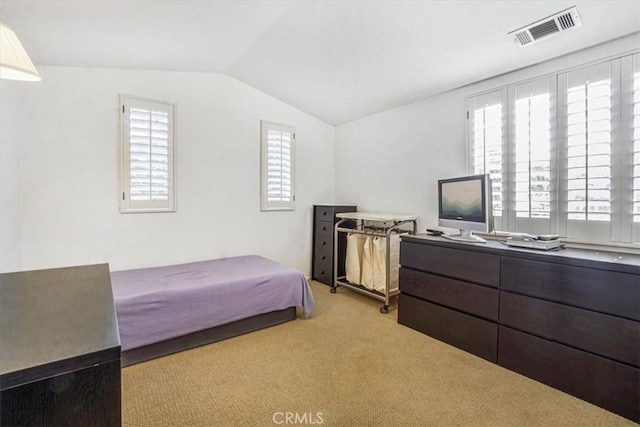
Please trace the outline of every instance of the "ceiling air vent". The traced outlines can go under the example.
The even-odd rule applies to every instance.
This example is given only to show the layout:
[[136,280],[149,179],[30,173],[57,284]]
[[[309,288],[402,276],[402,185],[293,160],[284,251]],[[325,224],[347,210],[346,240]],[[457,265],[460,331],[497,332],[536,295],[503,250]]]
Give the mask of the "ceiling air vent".
[[576,6],[575,6],[543,19],[509,33],[509,35],[513,37],[516,44],[522,47],[532,44],[557,33],[573,28],[581,27],[582,25]]

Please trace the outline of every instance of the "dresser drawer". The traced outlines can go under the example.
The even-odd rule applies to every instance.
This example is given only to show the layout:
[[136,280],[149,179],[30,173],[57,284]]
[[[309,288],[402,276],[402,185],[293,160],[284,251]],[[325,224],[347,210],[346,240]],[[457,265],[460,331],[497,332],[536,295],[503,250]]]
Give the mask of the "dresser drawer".
[[334,235],[330,231],[329,233],[320,230],[316,230],[314,238],[314,249],[317,253],[323,249],[328,248],[333,252],[333,241]]
[[486,287],[466,282],[409,269],[402,267],[400,271],[400,289],[402,293],[430,301],[497,322],[498,316],[498,289]]
[[498,325],[494,323],[409,296],[403,293],[399,294],[398,323],[404,325],[473,354],[495,363],[497,359],[497,347]]
[[333,223],[329,222],[321,221],[317,221],[314,228],[316,233],[316,235],[333,236],[335,230],[334,229]]
[[334,222],[336,213],[340,213],[357,212],[357,206],[353,205],[314,205],[314,221],[327,221]]
[[500,276],[500,256],[480,252],[448,248],[440,246],[418,244],[405,241],[401,242],[400,261],[401,266],[433,273],[440,274],[454,278],[487,285],[494,287],[498,287]]
[[594,353],[612,358],[636,366],[640,366],[640,322],[630,320],[565,305],[532,298],[507,292],[502,292],[500,303],[500,323],[530,333]]
[[590,402],[635,421],[640,422],[640,392],[640,370],[630,366],[521,332],[500,325],[499,332],[499,364],[504,367]]
[[335,206],[314,206],[314,219],[317,221],[323,221],[334,222],[336,210]]
[[625,273],[560,264],[507,257],[502,257],[501,288],[507,290],[588,309],[636,320],[640,320],[640,284],[637,275]]
[[333,245],[316,245],[314,251],[314,262],[326,262],[333,263]]
[[313,267],[313,275],[312,275],[314,279],[325,284],[330,285],[333,283],[333,264],[330,260],[325,262],[315,262]]

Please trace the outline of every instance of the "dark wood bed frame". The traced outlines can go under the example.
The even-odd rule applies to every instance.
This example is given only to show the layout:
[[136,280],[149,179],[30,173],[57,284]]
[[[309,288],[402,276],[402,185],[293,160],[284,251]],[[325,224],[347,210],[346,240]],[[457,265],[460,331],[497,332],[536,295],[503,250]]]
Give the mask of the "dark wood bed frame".
[[261,314],[222,325],[152,344],[121,352],[121,366],[125,367],[181,351],[216,342],[290,321],[296,320],[296,307],[290,307],[282,310]]

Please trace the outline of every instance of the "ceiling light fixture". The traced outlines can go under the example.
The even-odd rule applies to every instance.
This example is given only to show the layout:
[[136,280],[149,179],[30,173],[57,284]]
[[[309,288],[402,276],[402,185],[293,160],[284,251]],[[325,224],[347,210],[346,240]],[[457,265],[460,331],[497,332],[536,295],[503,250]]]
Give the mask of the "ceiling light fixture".
[[40,81],[41,79],[38,72],[15,33],[15,32],[5,25],[0,22],[0,78],[5,79],[27,81]]

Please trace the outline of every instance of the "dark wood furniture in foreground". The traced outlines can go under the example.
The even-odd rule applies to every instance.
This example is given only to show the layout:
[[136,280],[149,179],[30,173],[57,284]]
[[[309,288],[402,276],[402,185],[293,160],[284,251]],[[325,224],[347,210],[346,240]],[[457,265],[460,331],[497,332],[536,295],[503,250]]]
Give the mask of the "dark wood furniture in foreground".
[[[346,212],[353,212],[357,211],[357,207],[352,205],[314,205],[313,224],[312,276],[312,279],[330,286],[333,284],[334,264],[334,226],[337,221],[336,214]],[[338,248],[338,274],[342,276],[345,275],[345,268],[344,263],[346,251],[346,235],[339,235]]]
[[472,244],[447,241],[436,236],[403,236],[401,246],[400,295],[398,311],[398,322],[512,370],[595,404],[636,422],[640,422],[640,256],[625,254],[572,249],[550,252],[510,248],[495,242]]
[[115,313],[108,264],[0,274],[0,426],[64,425],[91,426],[121,426],[120,343]]

